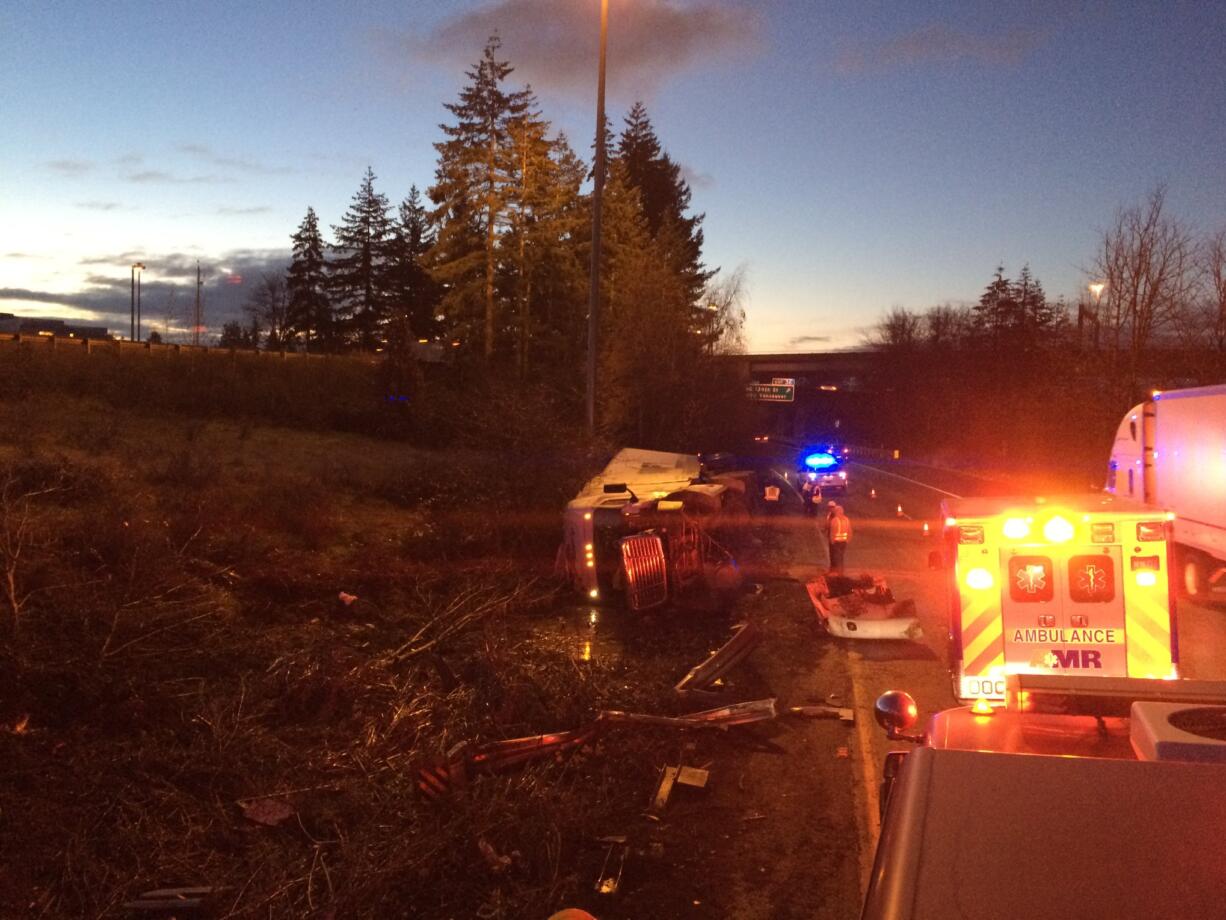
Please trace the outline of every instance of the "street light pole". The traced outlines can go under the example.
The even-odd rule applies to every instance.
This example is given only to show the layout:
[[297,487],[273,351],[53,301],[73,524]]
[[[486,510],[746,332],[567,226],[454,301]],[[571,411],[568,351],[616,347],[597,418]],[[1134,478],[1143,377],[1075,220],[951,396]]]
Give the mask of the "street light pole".
[[140,323],[139,272],[145,268],[144,263],[138,262],[131,265],[130,340],[135,341],[139,339],[140,329]]
[[589,439],[594,437],[596,425],[595,400],[598,333],[599,283],[600,282],[602,201],[605,169],[605,89],[608,0],[601,0],[601,7],[596,124],[596,147],[592,209],[592,242],[590,272],[586,404],[586,422]]
[[1106,282],[1094,282],[1089,285],[1089,289],[1093,295],[1095,308],[1093,317],[1094,343],[1095,351],[1098,347],[1098,333],[1100,321],[1100,301],[1102,293],[1106,286]]

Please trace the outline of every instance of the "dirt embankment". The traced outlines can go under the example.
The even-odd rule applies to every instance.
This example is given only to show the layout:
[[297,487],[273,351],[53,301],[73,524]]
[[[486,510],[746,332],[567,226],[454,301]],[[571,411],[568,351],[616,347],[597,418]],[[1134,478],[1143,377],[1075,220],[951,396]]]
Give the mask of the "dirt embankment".
[[[674,697],[672,683],[726,637],[730,620],[722,617],[629,619],[569,607],[550,578],[560,507],[587,471],[568,458],[506,455],[495,472],[475,453],[436,454],[357,436],[140,416],[79,399],[46,397],[0,402],[0,662],[0,846],[0,915],[53,917],[128,916],[124,903],[153,888],[207,888],[198,916],[360,917],[541,917],[566,904],[584,904],[601,916],[768,916],[770,904],[788,914],[854,884],[854,839],[836,754],[838,723],[685,735],[664,728],[606,734],[574,755],[475,780],[463,797],[439,803],[417,795],[414,767],[464,741],[481,742],[581,727],[603,708],[676,715],[695,708]],[[776,695],[807,703],[839,690],[836,671],[817,671],[826,654],[789,582],[778,582],[755,609],[772,631],[758,656],[734,676],[737,698]],[[711,762],[713,786],[653,829],[641,817],[663,764]],[[606,834],[632,840],[622,893],[602,897],[591,890],[607,853]],[[833,878],[815,889],[808,862],[815,853]],[[554,493],[513,488],[527,481],[555,483]],[[765,533],[767,555],[786,538]]]

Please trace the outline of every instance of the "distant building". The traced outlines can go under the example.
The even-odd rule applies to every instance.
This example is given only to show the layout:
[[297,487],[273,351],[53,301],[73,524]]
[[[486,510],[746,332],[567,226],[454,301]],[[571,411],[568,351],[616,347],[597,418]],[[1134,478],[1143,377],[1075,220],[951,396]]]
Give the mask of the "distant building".
[[0,333],[10,334],[15,333],[34,335],[43,335],[70,338],[107,339],[111,338],[107,327],[83,324],[58,318],[29,317],[17,316],[7,313],[0,313]]

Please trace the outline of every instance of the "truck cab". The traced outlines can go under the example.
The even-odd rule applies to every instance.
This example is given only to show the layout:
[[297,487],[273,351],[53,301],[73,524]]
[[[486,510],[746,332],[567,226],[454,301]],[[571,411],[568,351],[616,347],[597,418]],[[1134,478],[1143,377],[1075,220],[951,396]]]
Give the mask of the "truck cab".
[[1226,813],[1226,683],[1097,678],[1011,674],[1005,706],[979,703],[935,714],[923,735],[906,734],[918,714],[906,694],[888,693],[878,700],[877,716],[892,738],[920,745],[915,750],[892,752],[887,763],[882,827],[861,920],[923,920],[948,917],[1129,918],[1221,916],[1226,869],[1218,844]]

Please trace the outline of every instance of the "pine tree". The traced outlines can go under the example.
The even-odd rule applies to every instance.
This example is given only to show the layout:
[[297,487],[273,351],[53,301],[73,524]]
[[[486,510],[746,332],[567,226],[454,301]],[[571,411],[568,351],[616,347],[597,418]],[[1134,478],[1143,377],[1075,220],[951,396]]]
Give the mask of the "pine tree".
[[428,191],[435,208],[430,216],[438,230],[432,261],[434,275],[447,286],[442,308],[468,337],[480,331],[483,356],[487,362],[494,356],[498,327],[496,292],[499,232],[505,221],[513,193],[513,143],[509,126],[526,113],[530,97],[526,91],[504,91],[502,84],[514,69],[496,56],[501,42],[496,35],[489,38],[480,61],[466,74],[471,82],[461,91],[458,102],[444,105],[456,119],[455,125],[440,125],[447,139],[434,145],[439,154],[435,183]]
[[1058,330],[1062,316],[1059,306],[1049,303],[1040,281],[1034,277],[1027,263],[1023,268],[1018,279],[1012,286],[1012,296],[1018,307],[1019,318],[1025,329],[1026,344],[1041,344]]
[[691,199],[691,191],[677,164],[663,150],[643,104],[637,101],[625,118],[625,126],[618,141],[617,158],[624,166],[626,180],[630,186],[638,190],[649,233],[660,245],[669,262],[678,273],[684,285],[691,305],[698,307],[704,286],[713,274],[702,265],[703,233],[701,227],[704,215],[687,215]]
[[388,309],[388,253],[391,228],[386,197],[374,191],[374,171],[369,167],[340,224],[333,226],[336,242],[329,247],[337,255],[327,263],[330,289],[337,314],[347,329],[349,339],[360,348],[373,349],[382,337]]
[[397,217],[392,224],[387,281],[390,299],[389,314],[393,322],[405,322],[410,333],[417,337],[433,337],[439,329],[436,315],[440,291],[425,265],[426,256],[433,244],[434,238],[419,189],[413,184],[408,195],[399,207]]
[[585,168],[570,148],[564,135],[551,139],[548,135],[549,125],[536,111],[534,99],[529,95],[530,105],[523,115],[509,123],[513,150],[508,228],[503,238],[504,291],[514,311],[514,333],[517,370],[523,380],[542,358],[551,363],[564,356],[558,338],[584,298],[583,286],[587,273],[579,263],[575,232],[590,222],[590,206],[580,194]]
[[290,329],[303,335],[308,349],[318,345],[331,346],[334,338],[332,310],[327,294],[327,278],[325,273],[324,244],[319,228],[318,219],[312,207],[308,207],[307,213],[297,231],[291,235],[292,247],[292,262],[287,272],[286,283]]
[[1019,328],[1019,308],[1014,296],[1014,290],[1012,282],[1004,276],[1004,268],[1002,264],[997,268],[994,278],[989,284],[973,309],[976,332],[983,337],[994,351],[1009,346],[1009,334]]
[[685,284],[650,234],[638,189],[630,184],[624,165],[619,161],[613,163],[605,193],[602,293],[600,377],[601,427],[609,435],[620,440],[663,449],[680,446],[683,436],[677,422],[689,404],[702,360],[702,344],[691,321],[689,296]]

